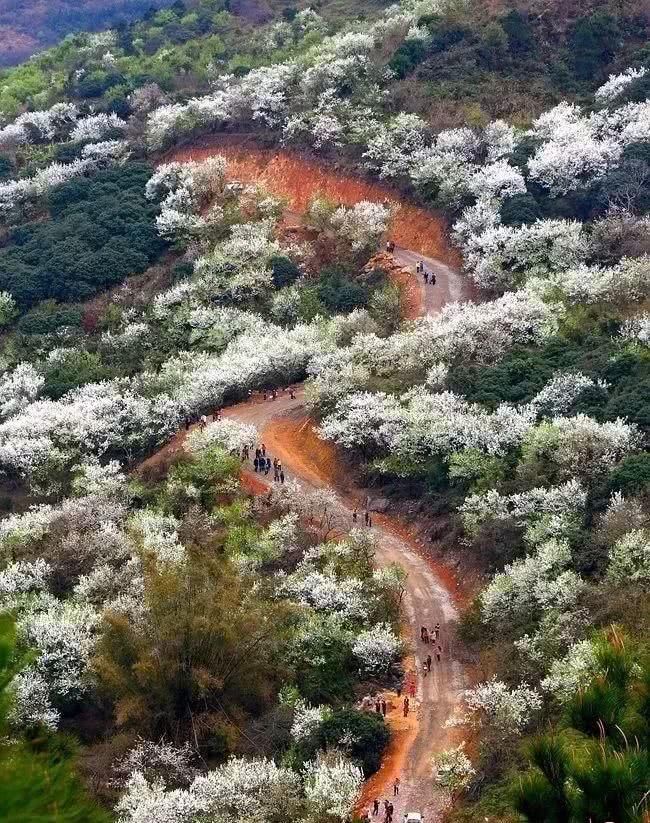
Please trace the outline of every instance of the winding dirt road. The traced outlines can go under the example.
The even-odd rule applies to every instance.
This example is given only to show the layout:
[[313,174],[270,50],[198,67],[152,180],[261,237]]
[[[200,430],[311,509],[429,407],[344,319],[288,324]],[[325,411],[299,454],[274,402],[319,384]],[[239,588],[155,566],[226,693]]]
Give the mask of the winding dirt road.
[[[455,627],[458,615],[454,601],[456,584],[443,569],[436,569],[407,527],[388,516],[373,513],[371,530],[377,539],[377,565],[397,563],[407,571],[404,634],[410,648],[406,663],[410,673],[407,679],[414,690],[409,717],[403,717],[402,700],[395,693],[385,693],[393,739],[379,771],[366,784],[359,811],[371,806],[373,798],[389,798],[395,805],[394,823],[400,823],[404,812],[420,811],[428,823],[441,820],[445,799],[434,787],[431,762],[436,752],[456,743],[454,733],[444,727],[465,685],[464,670],[456,654]],[[458,264],[455,254],[447,244],[441,218],[417,206],[400,202],[395,193],[379,184],[350,177],[284,152],[274,152],[209,143],[175,151],[167,160],[199,160],[215,154],[226,154],[230,173],[236,179],[261,182],[269,191],[286,196],[292,210],[302,212],[313,195],[322,193],[349,204],[361,199],[388,200],[399,206],[388,235],[397,243],[394,258],[415,276],[415,263],[421,259],[428,270],[436,273],[436,286],[425,285],[422,277],[417,277],[420,304],[415,313],[434,315],[447,303],[471,296],[467,285],[451,266]],[[352,511],[356,506],[362,512],[366,502],[366,492],[353,486],[338,463],[336,451],[316,436],[304,402],[304,394],[301,388],[294,399],[283,393],[275,401],[256,399],[223,410],[223,415],[255,426],[270,455],[281,460],[287,477],[307,489],[328,487],[336,492],[342,518],[352,527]],[[431,628],[440,623],[441,662],[436,661],[435,648],[420,641],[420,626]],[[245,471],[251,487],[260,492],[268,479]],[[166,448],[172,452],[181,448],[185,433],[180,433]],[[430,675],[423,676],[423,661],[430,652],[433,658]],[[399,796],[393,797],[392,784],[396,776],[402,781]],[[378,819],[383,821],[383,805]]]

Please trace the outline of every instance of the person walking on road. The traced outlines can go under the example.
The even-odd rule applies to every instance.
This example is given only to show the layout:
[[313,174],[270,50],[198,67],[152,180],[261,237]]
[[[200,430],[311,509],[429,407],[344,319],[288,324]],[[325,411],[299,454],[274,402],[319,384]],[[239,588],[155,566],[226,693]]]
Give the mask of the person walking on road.
[[425,268],[423,271],[423,276],[425,285],[428,284],[429,280],[429,274],[427,270]]
[[430,277],[430,284],[432,285],[436,285],[436,278],[435,273],[431,272]]
[[381,699],[381,712],[384,718],[386,717],[387,713],[387,704],[385,699]]
[[352,513],[352,518],[353,524],[357,525],[356,524],[358,519],[358,512],[356,508],[355,508]]
[[431,654],[428,654],[426,659],[426,663],[428,671],[430,672],[431,670],[432,659]]
[[400,787],[400,780],[399,776],[395,778],[393,785],[393,795],[394,797],[398,796]]
[[257,473],[259,468],[260,462],[259,458],[256,456],[253,462],[254,467],[254,471]]
[[271,466],[271,461],[270,457],[266,457],[265,468],[265,476],[268,476]]
[[373,810],[372,812],[373,816],[377,816],[379,812],[380,802],[379,798],[375,798],[373,802]]
[[438,662],[439,664],[441,662],[441,658],[442,650],[441,646],[437,646],[436,653],[435,651],[437,663]]
[[407,718],[409,711],[409,697],[405,697],[403,703],[403,716]]
[[285,483],[285,476],[283,470],[280,470],[279,476],[280,480],[280,483],[283,484]]

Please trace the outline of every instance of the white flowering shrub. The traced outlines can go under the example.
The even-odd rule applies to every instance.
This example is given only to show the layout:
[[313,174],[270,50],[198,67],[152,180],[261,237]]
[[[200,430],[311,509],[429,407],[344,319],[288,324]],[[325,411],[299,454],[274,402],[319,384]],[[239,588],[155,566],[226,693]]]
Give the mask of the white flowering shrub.
[[441,752],[435,756],[433,761],[434,769],[434,777],[436,784],[448,794],[452,802],[469,787],[476,773],[471,761],[465,753],[465,741],[458,746]]
[[318,756],[317,760],[307,765],[304,770],[304,788],[309,814],[313,819],[318,820],[326,816],[342,822],[348,820],[359,797],[363,780],[363,774],[360,768],[341,755],[333,753]]
[[21,411],[36,399],[45,381],[44,377],[30,363],[20,363],[12,372],[6,372],[0,376],[0,419],[6,419]]
[[621,336],[624,341],[640,345],[646,348],[650,346],[650,313],[646,313],[640,316],[626,320],[621,329]]
[[481,611],[484,620],[501,622],[525,617],[529,618],[549,610],[566,611],[573,607],[583,586],[581,579],[572,571],[568,569],[571,559],[571,552],[566,541],[550,540],[538,547],[534,554],[507,565],[503,572],[496,574],[480,595]]
[[414,153],[424,148],[427,125],[418,115],[400,112],[385,125],[379,124],[374,134],[369,137],[366,149],[363,156],[369,169],[378,173],[380,177],[390,178],[403,176],[408,174]]
[[538,691],[523,685],[511,689],[503,682],[494,678],[462,693],[466,713],[463,719],[465,723],[478,728],[486,728],[499,738],[504,739],[520,734],[526,729],[542,706],[542,700]]
[[164,515],[148,509],[134,513],[130,521],[129,526],[135,540],[142,546],[142,550],[148,555],[153,556],[160,564],[168,564],[172,566],[184,564],[186,559],[185,550],[180,541],[178,533],[179,522],[171,515]]
[[77,120],[70,134],[70,140],[74,142],[86,141],[95,143],[103,140],[109,135],[113,135],[116,133],[124,133],[127,123],[117,115],[111,112],[94,114]]
[[315,733],[326,718],[330,716],[332,710],[327,706],[312,706],[300,698],[294,705],[294,710],[291,731],[291,736],[294,741],[298,743],[306,742]]
[[528,162],[529,175],[548,189],[554,195],[561,195],[578,187],[587,186],[603,177],[618,161],[622,151],[620,143],[613,138],[598,133],[592,120],[582,117],[577,107],[562,103],[544,114],[533,124],[533,133],[543,137],[545,141]]
[[464,249],[465,264],[474,282],[482,289],[491,290],[503,289],[522,282],[533,276],[548,276],[581,264],[587,256],[589,245],[583,226],[576,221],[554,220],[540,220],[533,224],[519,227],[499,226],[487,230],[481,234],[469,238]]
[[606,105],[616,100],[617,97],[636,80],[645,76],[647,72],[645,67],[636,68],[629,68],[617,75],[610,74],[607,81],[595,91],[594,96],[597,103]]
[[60,720],[60,713],[52,704],[51,700],[50,687],[44,675],[32,666],[18,673],[13,679],[10,684],[12,703],[8,717],[9,725],[17,731],[42,726],[52,731],[57,730]]
[[282,581],[281,589],[286,596],[302,604],[318,611],[335,612],[346,618],[355,619],[361,619],[366,618],[369,604],[364,596],[364,589],[362,581],[353,577],[338,579],[318,571],[306,564]]
[[6,291],[0,291],[0,329],[10,324],[17,314],[17,310],[16,303],[12,295]]
[[176,787],[186,786],[197,774],[197,770],[193,765],[194,753],[188,743],[178,746],[164,740],[155,741],[138,738],[135,746],[126,753],[114,767],[114,771],[121,779],[126,780],[134,773],[140,774],[150,783],[159,782]]
[[381,623],[367,630],[362,631],[357,637],[352,647],[352,651],[359,662],[362,669],[369,674],[380,675],[386,673],[399,656],[402,648],[402,643],[387,623]]
[[245,445],[250,446],[256,442],[258,438],[256,427],[227,418],[213,422],[209,423],[203,431],[198,428],[191,432],[186,441],[187,446],[191,452],[198,452],[212,445],[218,445],[230,452],[235,450],[238,454]]
[[609,268],[581,266],[552,274],[546,282],[547,287],[561,291],[568,303],[575,304],[613,303],[618,305],[641,301],[650,294],[650,258],[644,256],[634,259],[624,258],[615,265]]
[[605,390],[605,385],[597,384],[590,378],[579,372],[557,373],[530,402],[531,406],[539,416],[553,416],[566,414],[584,391],[598,385]]
[[577,694],[580,688],[586,686],[593,676],[601,672],[595,645],[590,640],[583,640],[571,646],[567,654],[561,658],[552,661],[548,675],[541,681],[541,688],[552,695],[561,703],[567,703]]
[[353,253],[358,254],[375,250],[381,237],[387,229],[390,216],[390,209],[384,205],[367,201],[361,201],[350,207],[340,206],[333,214],[330,221],[332,229],[343,242],[348,243]]
[[481,167],[472,177],[470,186],[472,191],[479,200],[490,200],[495,199],[500,200],[527,192],[524,178],[520,171],[511,165],[505,160],[497,160],[489,164]]
[[44,679],[53,700],[78,700],[87,689],[89,684],[86,675],[95,644],[95,633],[100,617],[92,607],[67,601],[63,602],[47,597],[40,604],[20,615],[17,622],[18,633],[23,642],[37,651],[39,655],[31,668]]
[[626,423],[620,419],[600,423],[584,414],[579,414],[573,417],[556,417],[533,428],[526,434],[522,446],[522,456],[519,469],[525,471],[527,466],[535,467],[543,464],[552,468],[555,477],[559,482],[579,477],[588,483],[608,472],[613,466],[628,454],[640,448],[642,441],[641,434],[635,425]]
[[617,541],[609,553],[609,564],[607,570],[608,579],[618,584],[623,585],[630,583],[641,583],[647,585],[650,581],[650,529],[638,529],[629,532]]

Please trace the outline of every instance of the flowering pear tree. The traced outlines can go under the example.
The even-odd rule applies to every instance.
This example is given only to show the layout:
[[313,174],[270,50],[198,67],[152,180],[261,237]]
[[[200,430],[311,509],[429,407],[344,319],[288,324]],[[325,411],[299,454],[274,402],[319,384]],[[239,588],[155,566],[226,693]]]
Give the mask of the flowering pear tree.
[[470,760],[465,753],[465,743],[464,741],[457,747],[443,751],[434,757],[434,779],[437,785],[445,791],[449,797],[452,806],[458,798],[470,785],[476,772]]

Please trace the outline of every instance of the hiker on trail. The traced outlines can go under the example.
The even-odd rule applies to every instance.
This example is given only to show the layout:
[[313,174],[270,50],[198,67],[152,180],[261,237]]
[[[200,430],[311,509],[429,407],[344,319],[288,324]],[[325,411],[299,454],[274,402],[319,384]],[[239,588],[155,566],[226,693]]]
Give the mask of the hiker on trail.
[[427,270],[425,269],[423,272],[423,276],[425,284],[428,284],[429,280],[429,274]]
[[279,477],[280,475],[280,483],[283,484],[285,483],[285,476],[283,470],[280,470]]
[[381,712],[381,702],[379,698],[377,698],[375,702],[375,710],[377,714],[380,714]]
[[424,642],[426,642],[425,638],[427,634],[427,630],[425,626],[421,626],[421,640]]
[[290,387],[289,390],[290,399],[294,400],[295,398],[295,389],[292,387]]
[[430,672],[431,670],[432,658],[430,654],[428,654],[426,659],[426,663],[428,671]]
[[428,673],[427,661],[423,659],[422,664],[422,674],[423,678],[426,678]]
[[271,467],[271,461],[270,457],[266,459],[265,471],[265,475],[268,475]]
[[441,624],[437,623],[432,631],[434,641],[438,641],[440,634],[440,625]]
[[222,414],[221,409],[218,409],[215,416],[215,420],[217,421],[221,421],[222,419]]
[[405,697],[403,703],[403,716],[407,718],[409,711],[409,697]]
[[393,796],[395,797],[399,794],[400,782],[400,778],[396,777],[393,784]]
[[428,645],[430,640],[429,633],[426,627],[424,627],[423,630],[422,636],[423,642]]
[[353,511],[352,516],[353,523],[355,524],[357,523],[358,515],[358,513],[356,507]]
[[366,526],[368,526],[370,521],[370,515],[367,509],[364,513],[364,522]]
[[391,803],[389,803],[388,808],[388,823],[392,823],[394,811],[394,805]]
[[266,389],[263,392],[263,400],[266,401],[267,399],[268,393]]
[[276,464],[274,468],[274,482],[279,482],[280,477],[279,474],[279,470],[277,464]]
[[200,430],[203,431],[205,430],[207,423],[207,418],[205,415],[201,415],[200,420]]
[[248,460],[249,458],[249,446],[245,444],[242,450],[242,461]]
[[370,529],[372,526],[372,518],[369,513],[367,521],[367,525]]
[[423,273],[424,269],[424,265],[422,261],[420,259],[416,264],[416,274],[420,274]]
[[379,798],[375,798],[373,802],[373,809],[372,813],[374,817],[375,816],[379,813],[380,802]]
[[384,717],[386,717],[387,713],[387,704],[385,699],[381,699],[381,712]]
[[430,281],[431,285],[435,285],[436,283],[436,278],[435,273],[432,272],[430,276]]
[[260,448],[261,454],[264,458],[266,455],[266,448],[264,443],[262,443]]
[[185,427],[186,431],[188,431],[190,427],[191,423],[191,421],[189,417],[186,417],[184,423],[185,421]]
[[259,464],[260,462],[257,456],[256,456],[253,462],[254,467],[254,471],[257,473],[259,468]]
[[277,391],[274,389],[271,394],[271,398],[273,401],[276,400],[277,396]]
[[436,655],[437,662],[440,663],[441,661],[441,656],[442,650],[441,646],[438,646],[435,653]]

